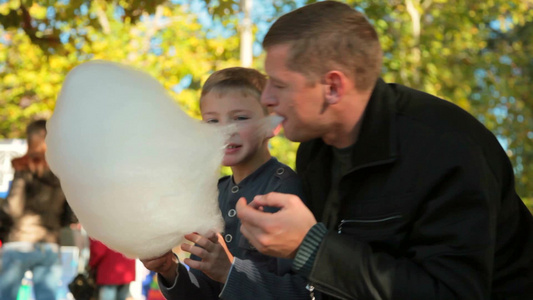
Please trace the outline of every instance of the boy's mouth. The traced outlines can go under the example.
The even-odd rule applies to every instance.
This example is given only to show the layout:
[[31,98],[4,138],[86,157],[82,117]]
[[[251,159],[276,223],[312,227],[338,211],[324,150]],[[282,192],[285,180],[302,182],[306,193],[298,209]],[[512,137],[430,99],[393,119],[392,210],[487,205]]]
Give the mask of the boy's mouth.
[[235,153],[233,152],[239,151],[237,150],[243,146],[241,145],[231,144],[227,144],[229,145],[226,145],[225,149],[225,153],[228,154]]

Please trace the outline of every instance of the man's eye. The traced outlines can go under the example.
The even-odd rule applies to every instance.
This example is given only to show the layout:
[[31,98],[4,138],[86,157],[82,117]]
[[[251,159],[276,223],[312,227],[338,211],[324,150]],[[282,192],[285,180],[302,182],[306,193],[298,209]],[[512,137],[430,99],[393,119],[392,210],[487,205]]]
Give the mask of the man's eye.
[[216,119],[208,119],[204,122],[211,124],[216,123],[218,123],[218,120]]
[[276,82],[272,82],[271,85],[275,88],[280,89],[285,88],[286,85],[282,83]]

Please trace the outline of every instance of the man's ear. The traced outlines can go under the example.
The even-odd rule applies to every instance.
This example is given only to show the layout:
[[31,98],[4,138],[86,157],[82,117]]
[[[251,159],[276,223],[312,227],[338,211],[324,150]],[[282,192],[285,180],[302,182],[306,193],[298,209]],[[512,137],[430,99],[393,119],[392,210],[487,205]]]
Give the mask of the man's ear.
[[334,70],[328,72],[324,77],[324,82],[326,89],[325,94],[325,98],[328,104],[331,105],[338,103],[343,96],[345,92],[346,88],[346,79],[345,74],[339,71]]

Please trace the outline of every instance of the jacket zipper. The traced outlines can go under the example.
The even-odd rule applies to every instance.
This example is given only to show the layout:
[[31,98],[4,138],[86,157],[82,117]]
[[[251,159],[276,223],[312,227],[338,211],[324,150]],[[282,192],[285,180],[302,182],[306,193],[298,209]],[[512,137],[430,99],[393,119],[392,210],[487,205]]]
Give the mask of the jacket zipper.
[[338,232],[339,234],[342,232],[342,228],[344,224],[351,223],[377,223],[391,220],[396,219],[402,218],[402,215],[397,215],[389,217],[375,220],[341,220],[341,221],[338,226]]
[[306,287],[306,288],[310,293],[310,299],[312,300],[316,300],[315,295],[315,290],[322,292],[331,296],[338,299],[344,300],[351,299],[351,298],[344,295],[339,295],[339,293],[330,289],[318,286],[318,288],[315,287],[317,283],[311,284],[313,283],[308,283]]
[[306,286],[306,288],[309,292],[310,294],[310,298],[311,300],[315,300],[314,289],[315,289],[314,286],[308,283]]

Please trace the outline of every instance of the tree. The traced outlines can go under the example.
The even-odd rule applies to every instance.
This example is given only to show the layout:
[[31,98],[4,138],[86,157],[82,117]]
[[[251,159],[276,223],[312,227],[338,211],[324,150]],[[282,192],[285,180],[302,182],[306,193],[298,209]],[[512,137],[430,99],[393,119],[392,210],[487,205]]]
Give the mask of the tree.
[[[68,71],[82,62],[93,59],[105,59],[124,63],[144,69],[158,79],[167,89],[180,92],[179,103],[192,115],[198,116],[197,98],[200,85],[212,70],[231,65],[236,65],[238,60],[238,38],[207,38],[195,15],[188,14],[181,6],[161,4],[153,8],[153,14],[148,14],[151,10],[143,6],[138,9],[119,5],[112,1],[70,1],[68,5],[78,5],[73,8],[59,2],[51,1],[40,1],[50,6],[42,6],[35,0],[29,8],[24,7],[24,2],[4,15],[13,20],[14,10],[22,17],[27,10],[32,19],[40,20],[47,25],[40,26],[38,21],[34,22],[36,31],[30,34],[22,28],[13,27],[9,21],[0,32],[2,39],[0,46],[0,106],[4,108],[0,114],[0,136],[9,138],[23,136],[22,130],[31,118],[50,116],[63,80]],[[56,17],[44,18],[43,10]],[[2,9],[7,5],[13,5],[13,1],[2,3]],[[55,43],[56,38],[61,40],[60,44]],[[37,41],[33,36],[40,37]]]
[[[0,0],[0,133],[0,137],[20,137],[25,124],[34,117],[50,115],[65,74],[80,62],[96,58],[107,59],[126,63],[147,70],[169,89],[179,93],[174,97],[190,115],[198,115],[197,99],[200,86],[210,72],[228,66],[239,65],[239,39],[241,2],[237,0],[174,0],[170,1],[80,0]],[[522,197],[533,198],[533,124],[533,98],[530,94],[533,79],[533,41],[533,0],[498,0],[476,1],[452,0],[345,0],[348,4],[365,12],[378,31],[384,50],[383,76],[386,81],[404,84],[452,101],[470,112],[495,133],[507,152],[515,168],[518,192]],[[253,7],[259,9],[259,4],[270,5],[269,15],[260,20],[254,19],[253,32],[260,37],[264,32],[265,24],[285,12],[303,4],[303,1],[272,0],[271,2],[256,2]],[[276,137],[272,142],[273,153],[286,163],[293,166],[297,144],[289,142],[281,137]],[[207,26],[197,15],[189,13],[194,3],[201,3],[211,15],[215,25]],[[255,59],[253,66],[262,70],[262,59]]]
[[[196,14],[191,14],[189,5],[178,5],[168,1],[11,1],[0,2],[0,100],[0,138],[23,138],[25,125],[32,119],[50,117],[63,81],[67,73],[80,63],[93,59],[102,59],[120,62],[143,69],[159,80],[172,94],[185,111],[194,117],[199,117],[198,97],[201,85],[211,72],[226,67],[239,65],[239,42],[237,34],[238,17],[231,15],[217,17],[227,32],[223,35],[213,35],[209,28],[204,27]],[[296,145],[279,136],[271,142],[276,145],[272,150],[282,161],[293,165]]]

